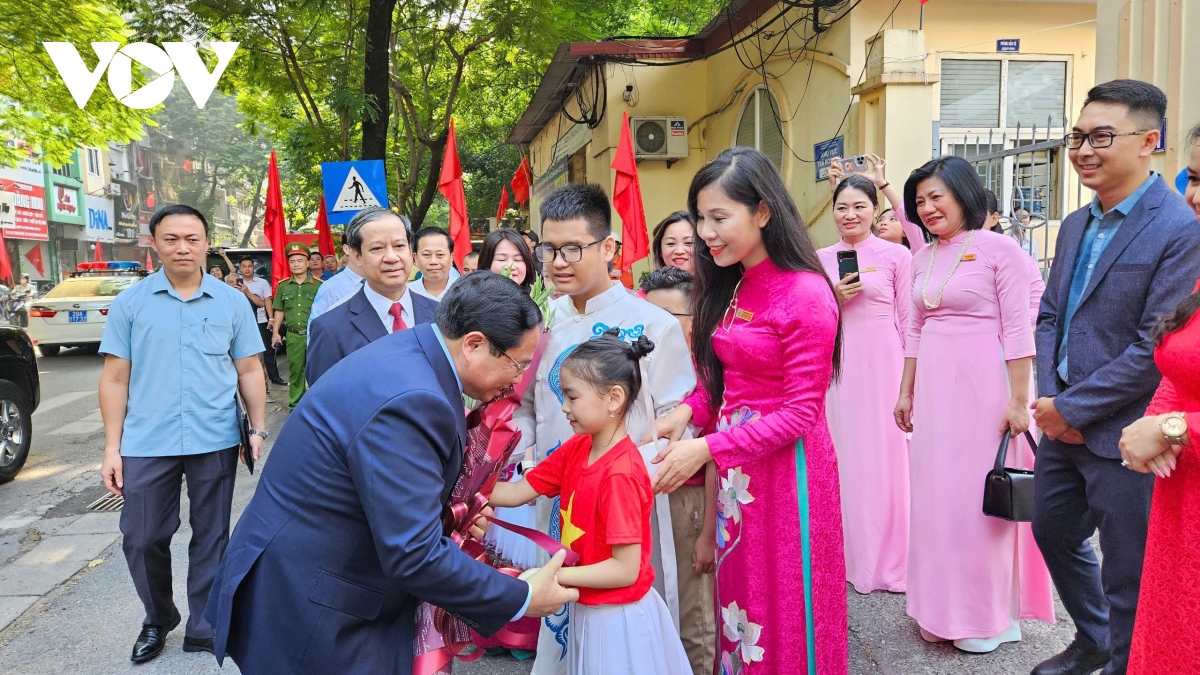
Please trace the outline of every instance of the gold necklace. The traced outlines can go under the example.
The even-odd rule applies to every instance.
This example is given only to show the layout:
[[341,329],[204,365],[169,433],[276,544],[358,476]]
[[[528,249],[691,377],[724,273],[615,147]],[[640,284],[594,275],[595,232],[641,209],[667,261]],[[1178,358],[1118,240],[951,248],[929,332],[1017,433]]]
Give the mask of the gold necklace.
[[[732,327],[736,318],[738,294],[741,284],[745,277],[743,275],[739,280],[735,287],[725,316],[722,317],[719,327],[727,333]],[[728,325],[726,325],[726,317],[728,317]]]
[[972,230],[965,239],[957,255],[955,262],[938,289],[935,300],[931,302],[927,296],[928,283],[933,271],[937,252],[940,247],[936,242],[933,248],[925,277],[922,284],[921,297],[927,309],[937,309],[940,305],[944,289],[962,261],[975,235],[978,230]]

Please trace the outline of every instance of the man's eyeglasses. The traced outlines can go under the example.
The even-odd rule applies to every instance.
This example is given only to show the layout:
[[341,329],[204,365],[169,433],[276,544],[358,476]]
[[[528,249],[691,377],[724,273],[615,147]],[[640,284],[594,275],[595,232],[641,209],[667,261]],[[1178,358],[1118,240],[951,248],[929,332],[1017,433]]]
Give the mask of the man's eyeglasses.
[[1086,140],[1094,148],[1103,148],[1110,147],[1113,143],[1115,138],[1125,136],[1132,136],[1143,135],[1150,132],[1148,130],[1133,131],[1135,132],[1117,133],[1109,131],[1095,131],[1088,133],[1075,132],[1066,134],[1064,138],[1065,145],[1070,149],[1079,149]]
[[518,375],[523,376],[529,366],[523,366],[503,350],[499,349],[492,340],[485,335],[485,337],[494,352],[505,357],[516,367]]
[[564,261],[568,263],[575,263],[581,261],[584,250],[589,247],[603,242],[606,238],[603,238],[586,245],[569,244],[561,247],[555,247],[548,245],[539,245],[534,250],[534,254],[539,263],[550,264],[555,260],[556,256],[561,255]]

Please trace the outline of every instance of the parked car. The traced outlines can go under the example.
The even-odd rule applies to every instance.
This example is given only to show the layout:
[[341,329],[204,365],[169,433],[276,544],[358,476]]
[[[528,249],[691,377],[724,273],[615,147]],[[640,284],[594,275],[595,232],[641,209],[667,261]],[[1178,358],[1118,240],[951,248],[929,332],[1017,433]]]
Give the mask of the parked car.
[[22,328],[0,325],[0,483],[8,482],[14,478],[26,462],[31,442],[32,432],[31,416],[40,403],[40,381],[32,341]]
[[29,325],[27,329],[32,342],[43,356],[56,356],[63,347],[98,346],[101,341],[109,307],[114,297],[146,276],[138,262],[85,262],[79,265],[77,274],[59,284],[33,303],[29,310]]

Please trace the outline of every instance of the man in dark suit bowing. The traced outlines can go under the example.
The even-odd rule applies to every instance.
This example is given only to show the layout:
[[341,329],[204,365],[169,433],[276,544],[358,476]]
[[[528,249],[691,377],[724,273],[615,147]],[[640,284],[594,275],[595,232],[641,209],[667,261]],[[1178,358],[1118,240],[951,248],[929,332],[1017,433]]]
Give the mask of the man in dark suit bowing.
[[343,238],[350,255],[363,271],[364,283],[352,298],[311,321],[307,353],[306,378],[310,386],[332,366],[349,354],[390,333],[433,321],[438,302],[411,292],[407,283],[413,262],[412,233],[402,219],[391,211],[378,207],[370,207],[357,213],[347,225]]
[[410,673],[416,606],[424,600],[462,618],[467,625],[488,636],[521,616],[547,616],[578,597],[578,592],[560,587],[555,579],[562,553],[526,581],[509,577],[463,553],[443,532],[441,516],[462,466],[466,434],[461,395],[487,401],[519,381],[537,346],[541,315],[535,304],[514,282],[482,271],[459,281],[440,305],[435,322],[388,335],[350,354],[314,385],[284,424],[255,494],[238,523],[213,586],[207,616],[215,628],[215,655],[232,657],[244,674],[274,673],[403,674]]

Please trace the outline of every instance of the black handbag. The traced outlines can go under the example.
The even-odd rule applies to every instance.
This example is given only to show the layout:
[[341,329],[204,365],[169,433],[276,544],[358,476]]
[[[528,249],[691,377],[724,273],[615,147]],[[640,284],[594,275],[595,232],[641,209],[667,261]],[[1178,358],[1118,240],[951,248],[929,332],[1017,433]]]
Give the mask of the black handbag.
[[[1034,505],[1034,470],[1005,467],[1005,463],[1012,430],[1006,429],[1002,437],[993,469],[986,476],[984,489],[983,510],[985,515],[1016,522],[1028,522],[1032,520]],[[1027,430],[1024,435],[1035,454],[1037,450],[1037,444],[1032,434]]]

